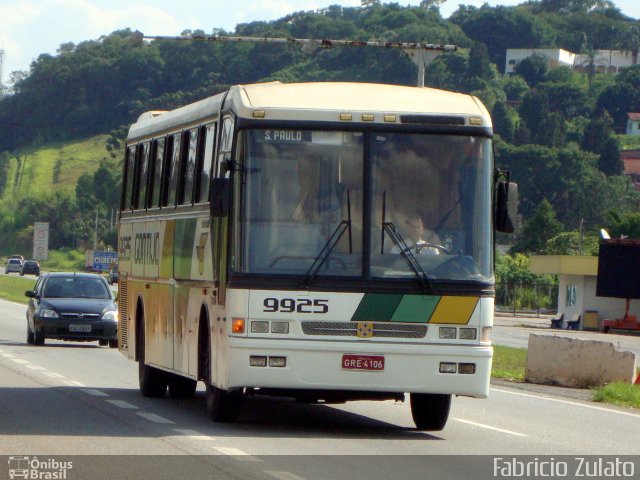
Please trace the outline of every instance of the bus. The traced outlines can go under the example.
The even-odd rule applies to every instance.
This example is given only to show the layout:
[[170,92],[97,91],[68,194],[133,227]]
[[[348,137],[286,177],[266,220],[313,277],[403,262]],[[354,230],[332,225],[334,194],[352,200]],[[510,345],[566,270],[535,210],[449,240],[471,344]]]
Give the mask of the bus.
[[515,184],[493,165],[492,124],[487,110],[476,97],[428,88],[345,82],[289,83],[271,82],[236,86],[220,94],[171,111],[144,112],[130,128],[126,142],[119,224],[119,350],[139,365],[139,389],[145,397],[194,397],[198,380],[205,383],[207,415],[215,422],[235,422],[248,395],[284,396],[303,402],[340,403],[353,400],[404,400],[408,394],[413,419],[418,430],[442,430],[448,418],[452,395],[487,398],[493,352],[491,343],[494,303],[494,231],[511,231]]

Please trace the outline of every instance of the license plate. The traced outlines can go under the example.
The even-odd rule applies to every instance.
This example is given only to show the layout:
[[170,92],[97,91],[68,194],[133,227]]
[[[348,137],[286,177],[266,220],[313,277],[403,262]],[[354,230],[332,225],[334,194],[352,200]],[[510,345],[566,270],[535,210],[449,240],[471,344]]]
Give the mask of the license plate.
[[70,324],[69,327],[69,331],[72,332],[80,332],[84,333],[91,332],[91,325],[81,324]]
[[353,370],[378,371],[383,371],[384,369],[385,360],[383,355],[367,355],[343,354],[342,359],[342,369]]

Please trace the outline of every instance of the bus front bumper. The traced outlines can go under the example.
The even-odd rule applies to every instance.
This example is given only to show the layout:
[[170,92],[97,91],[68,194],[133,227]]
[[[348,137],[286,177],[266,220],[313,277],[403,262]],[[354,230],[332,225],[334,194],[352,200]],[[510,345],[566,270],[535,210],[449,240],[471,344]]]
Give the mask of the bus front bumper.
[[227,377],[216,382],[220,388],[260,388],[345,391],[396,392],[453,394],[482,398],[488,397],[493,350],[490,345],[469,345],[401,344],[334,342],[316,342],[312,345],[305,341],[276,341],[242,338],[229,338],[226,360],[228,364]]

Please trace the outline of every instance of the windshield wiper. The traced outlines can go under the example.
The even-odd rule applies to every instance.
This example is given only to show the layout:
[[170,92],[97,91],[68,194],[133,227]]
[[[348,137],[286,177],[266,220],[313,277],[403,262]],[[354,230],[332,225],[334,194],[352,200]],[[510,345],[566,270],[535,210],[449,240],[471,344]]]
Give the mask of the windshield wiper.
[[429,281],[427,276],[414,255],[393,223],[394,222],[387,222],[385,218],[386,214],[386,192],[383,192],[382,223],[382,244],[381,249],[384,250],[384,233],[386,233],[391,239],[396,247],[398,247],[401,255],[405,260],[419,281],[422,287],[424,293],[433,293],[433,288]]
[[311,283],[317,275],[320,269],[324,264],[346,231],[348,231],[349,253],[353,253],[352,243],[351,214],[350,197],[349,190],[347,190],[347,220],[342,220],[325,243],[322,249],[312,263],[300,285],[303,288],[308,289]]

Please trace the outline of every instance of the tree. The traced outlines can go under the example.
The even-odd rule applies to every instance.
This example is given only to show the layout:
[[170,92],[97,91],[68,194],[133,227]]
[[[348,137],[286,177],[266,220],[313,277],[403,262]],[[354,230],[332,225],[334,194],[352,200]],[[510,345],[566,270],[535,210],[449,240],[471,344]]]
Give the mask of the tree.
[[595,234],[586,234],[579,231],[562,232],[547,241],[544,249],[546,255],[578,255],[597,256],[599,248],[599,237]]
[[636,212],[630,212],[620,213],[616,211],[611,211],[608,216],[607,221],[607,230],[610,234],[612,238],[616,238],[627,237],[633,239],[640,239],[640,213]]
[[606,139],[600,150],[600,156],[598,162],[598,169],[606,175],[621,175],[624,171],[624,165],[621,159],[618,141],[615,137],[609,135]]
[[515,247],[515,251],[521,252],[538,253],[543,253],[547,241],[557,235],[562,231],[563,226],[557,219],[556,214],[550,202],[545,197],[536,210],[534,215],[525,224],[522,234],[522,238]]
[[524,59],[517,64],[515,68],[515,73],[523,77],[527,82],[529,86],[533,88],[539,83],[543,81],[548,70],[548,60],[542,55],[535,54]]
[[475,42],[469,51],[468,66],[466,75],[468,79],[473,79],[475,78],[485,80],[491,80],[494,76],[494,71],[491,66],[486,45],[482,43]]
[[496,102],[492,112],[492,116],[494,131],[502,137],[502,139],[509,143],[513,143],[515,134],[515,126],[508,108],[504,102]]

